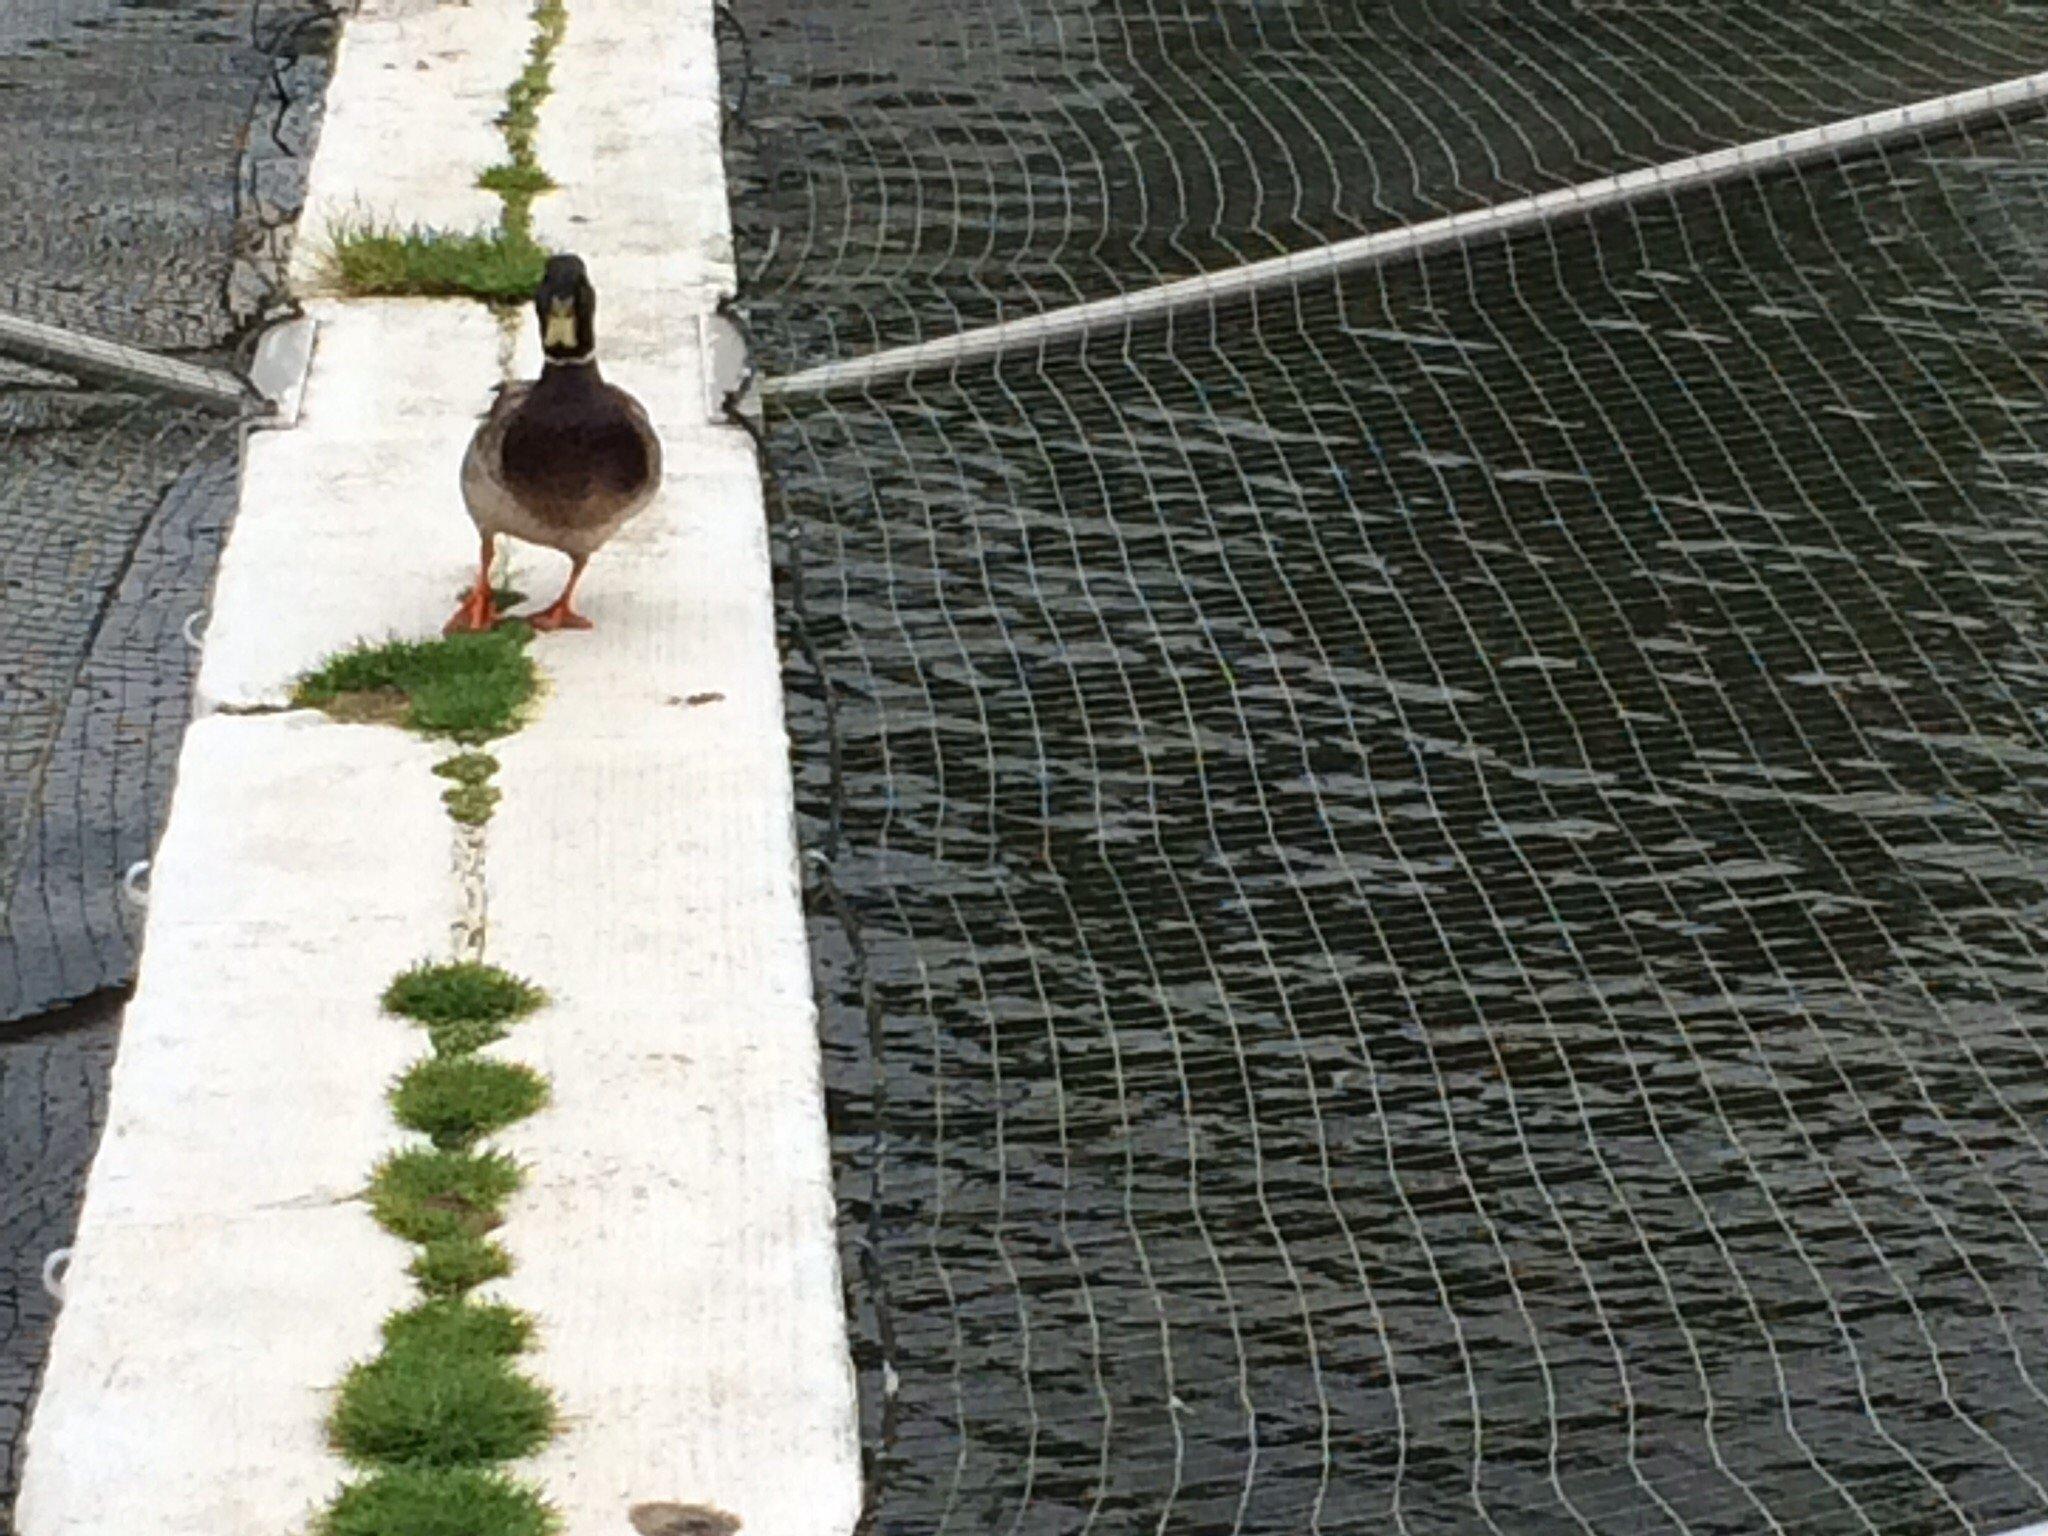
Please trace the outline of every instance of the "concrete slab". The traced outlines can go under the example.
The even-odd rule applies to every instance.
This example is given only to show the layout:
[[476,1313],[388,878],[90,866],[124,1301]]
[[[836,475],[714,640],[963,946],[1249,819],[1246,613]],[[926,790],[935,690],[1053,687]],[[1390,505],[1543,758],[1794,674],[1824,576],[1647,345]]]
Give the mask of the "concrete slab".
[[269,1536],[299,1527],[342,1475],[320,1432],[326,1397],[350,1362],[372,1351],[381,1317],[408,1299],[407,1248],[378,1229],[355,1197],[377,1157],[402,1140],[379,1090],[422,1049],[416,1032],[378,1013],[377,995],[391,973],[444,943],[458,903],[432,747],[396,734],[302,715],[199,721],[186,736],[174,814],[155,863],[143,966],[113,1075],[108,1125],[91,1176],[44,1389],[33,1420],[16,1525],[23,1536],[135,1531],[177,1536]]
[[670,313],[697,307],[682,290],[697,287],[732,292],[733,252],[720,140],[720,87],[713,7],[701,0],[589,0],[572,6],[568,27],[557,54],[556,93],[542,113],[536,144],[540,159],[560,188],[535,204],[535,229],[545,244],[603,259],[602,287],[626,295],[662,295]]
[[459,910],[448,823],[430,767],[446,750],[392,731],[332,724],[319,715],[300,713],[269,718],[204,720],[189,729],[180,763],[178,810],[154,863],[147,951],[111,1086],[112,1110],[94,1170],[89,1216],[137,1222],[170,1222],[191,1215],[227,1216],[352,1196],[378,1152],[402,1140],[380,1089],[426,1046],[418,1031],[381,1015],[377,998],[394,972],[442,951]]
[[[633,1502],[671,1500],[726,1508],[756,1532],[843,1536],[859,1517],[860,1469],[809,966],[801,909],[765,519],[754,446],[738,429],[707,425],[701,326],[716,290],[643,288],[646,268],[585,246],[600,293],[600,351],[608,377],[637,393],[663,435],[669,472],[661,497],[594,561],[580,593],[595,632],[541,637],[537,653],[551,685],[546,710],[499,751],[504,799],[491,826],[488,871],[492,955],[547,982],[559,1001],[520,1031],[515,1053],[552,1074],[556,1104],[506,1137],[534,1172],[502,1235],[517,1263],[501,1292],[545,1320],[537,1370],[563,1397],[569,1427],[532,1467],[563,1511],[567,1536],[617,1532]],[[515,571],[525,591],[550,596],[561,562],[522,550]],[[536,342],[521,336],[522,372],[535,362]]]
[[[80,1232],[53,1345],[54,1360],[35,1409],[15,1523],[20,1536],[277,1536],[303,1532],[343,1479],[344,1468],[323,1443],[322,1423],[334,1386],[349,1363],[374,1353],[381,1316],[405,1300],[404,1247],[372,1227],[359,1207],[334,1207],[141,1226],[106,1224]],[[319,1271],[320,1302],[309,1305],[305,1279]]]
[[365,220],[460,230],[489,228],[498,221],[500,201],[474,184],[480,171],[504,157],[495,118],[503,111],[506,89],[521,71],[531,34],[528,0],[364,0],[342,34],[292,263],[292,284],[301,294],[319,291],[329,233],[342,223]]
[[458,479],[462,452],[498,381],[500,332],[490,312],[474,304],[416,300],[379,300],[309,304],[320,328],[295,430],[254,434],[247,447],[240,513],[220,568],[196,691],[198,711],[282,705],[296,679],[325,656],[360,640],[434,634],[445,621],[473,570],[477,540],[461,503]]
[[[569,1426],[532,1467],[564,1512],[568,1536],[619,1532],[628,1506],[649,1499],[710,1504],[740,1516],[746,1529],[798,1536],[845,1536],[858,1516],[859,1480],[813,1009],[787,820],[762,790],[784,761],[708,704],[684,707],[640,739],[575,739],[575,727],[507,744],[506,804],[493,828],[490,892],[494,952],[547,978],[558,1001],[521,1030],[514,1053],[551,1074],[555,1105],[505,1138],[533,1173],[502,1234],[517,1264],[500,1291],[545,1320],[536,1371],[562,1395]],[[731,670],[707,660],[697,676],[744,691]]]

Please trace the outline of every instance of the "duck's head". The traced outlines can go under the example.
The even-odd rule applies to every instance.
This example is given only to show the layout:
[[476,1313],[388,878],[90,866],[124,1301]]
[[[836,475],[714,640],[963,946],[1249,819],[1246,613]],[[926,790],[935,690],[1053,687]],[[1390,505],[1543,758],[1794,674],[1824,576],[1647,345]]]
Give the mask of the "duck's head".
[[597,299],[582,260],[572,254],[551,257],[535,294],[535,305],[541,329],[544,353],[550,362],[570,363],[591,361],[595,351],[594,318]]

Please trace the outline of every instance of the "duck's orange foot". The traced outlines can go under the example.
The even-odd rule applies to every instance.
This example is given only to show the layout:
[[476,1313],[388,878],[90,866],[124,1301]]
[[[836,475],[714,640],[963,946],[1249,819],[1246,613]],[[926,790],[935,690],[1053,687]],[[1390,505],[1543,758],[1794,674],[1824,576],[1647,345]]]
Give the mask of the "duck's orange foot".
[[573,609],[565,599],[532,615],[527,621],[532,629],[538,632],[549,632],[561,630],[576,630],[585,631],[595,629],[593,622]]
[[444,635],[487,632],[495,627],[501,617],[496,607],[493,593],[487,588],[472,590],[442,630]]

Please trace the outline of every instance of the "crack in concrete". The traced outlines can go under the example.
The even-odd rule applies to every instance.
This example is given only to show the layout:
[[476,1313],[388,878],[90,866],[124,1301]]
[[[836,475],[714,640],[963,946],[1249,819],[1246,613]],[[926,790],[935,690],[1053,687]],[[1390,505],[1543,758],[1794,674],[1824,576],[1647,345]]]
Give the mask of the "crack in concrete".
[[486,880],[486,825],[456,823],[453,850],[453,863],[458,885],[461,907],[452,929],[453,946],[457,960],[480,963],[484,960],[488,923],[488,904]]

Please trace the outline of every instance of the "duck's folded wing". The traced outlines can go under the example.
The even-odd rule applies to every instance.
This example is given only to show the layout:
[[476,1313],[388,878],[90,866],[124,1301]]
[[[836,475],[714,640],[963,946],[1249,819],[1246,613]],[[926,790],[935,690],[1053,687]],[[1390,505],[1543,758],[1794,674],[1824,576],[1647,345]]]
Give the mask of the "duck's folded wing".
[[653,428],[648,414],[636,398],[622,390],[615,392],[625,410],[635,436],[642,443],[646,452],[645,493],[650,496],[660,486],[663,470],[663,455],[661,441]]
[[466,506],[479,526],[497,530],[503,522],[502,510],[508,495],[502,478],[502,451],[507,425],[531,391],[532,382],[507,382],[499,384],[493,403],[472,436],[461,466],[461,486]]
[[494,388],[491,402],[483,418],[486,425],[495,420],[501,424],[512,412],[516,411],[530,394],[534,386],[532,381],[501,380]]

